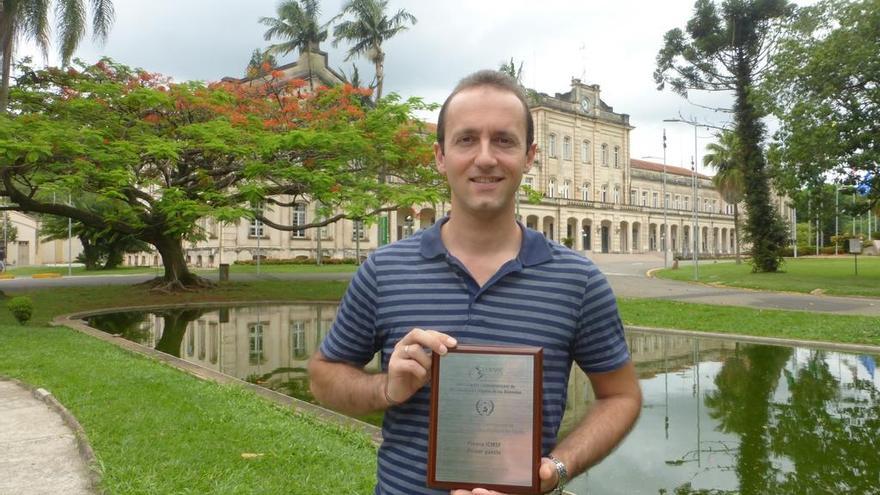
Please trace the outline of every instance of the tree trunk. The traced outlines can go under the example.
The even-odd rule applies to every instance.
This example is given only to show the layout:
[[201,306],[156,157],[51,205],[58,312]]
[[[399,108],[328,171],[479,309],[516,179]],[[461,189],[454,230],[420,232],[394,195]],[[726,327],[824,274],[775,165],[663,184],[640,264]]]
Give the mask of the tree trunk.
[[100,259],[100,249],[94,244],[90,240],[87,236],[78,236],[83,248],[82,258],[87,271],[93,270],[97,270]]
[[172,292],[213,286],[213,283],[190,272],[187,266],[180,237],[173,237],[160,235],[148,241],[148,242],[157,248],[161,256],[164,269],[164,276],[148,282],[154,290]]
[[376,57],[375,61],[377,85],[376,90],[376,103],[381,98],[382,94],[383,85],[384,77],[384,54],[382,51],[380,46],[373,47],[376,51]]
[[738,204],[734,203],[734,236],[735,258],[735,264],[741,264],[740,247],[740,228],[739,219]]
[[11,34],[7,34],[6,38],[3,42],[2,51],[2,73],[0,81],[0,112],[5,113],[8,109],[10,84],[12,59],[13,53],[13,41]]

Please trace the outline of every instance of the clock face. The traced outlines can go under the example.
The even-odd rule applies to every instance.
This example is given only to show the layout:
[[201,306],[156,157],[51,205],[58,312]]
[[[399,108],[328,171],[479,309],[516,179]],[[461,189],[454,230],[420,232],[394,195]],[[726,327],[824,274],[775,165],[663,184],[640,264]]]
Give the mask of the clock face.
[[590,110],[591,104],[590,99],[585,97],[581,100],[580,105],[583,111],[587,112]]

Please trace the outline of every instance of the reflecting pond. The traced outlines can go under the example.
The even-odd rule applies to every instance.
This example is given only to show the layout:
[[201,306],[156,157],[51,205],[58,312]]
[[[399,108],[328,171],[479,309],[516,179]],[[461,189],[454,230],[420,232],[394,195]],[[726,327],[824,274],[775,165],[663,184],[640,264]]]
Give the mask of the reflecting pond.
[[[627,338],[645,395],[641,418],[631,434],[611,457],[569,485],[576,494],[762,494],[767,493],[880,494],[880,374],[875,368],[880,356],[860,355],[812,349],[760,345],[655,333],[628,332]],[[194,363],[311,402],[305,365],[332,324],[337,304],[312,304],[163,310],[95,316],[88,320],[92,326]],[[588,381],[580,371],[574,371],[569,386],[569,398],[561,434],[565,434],[582,417],[592,396]],[[381,414],[363,419],[379,425]],[[378,371],[377,357],[367,367]]]

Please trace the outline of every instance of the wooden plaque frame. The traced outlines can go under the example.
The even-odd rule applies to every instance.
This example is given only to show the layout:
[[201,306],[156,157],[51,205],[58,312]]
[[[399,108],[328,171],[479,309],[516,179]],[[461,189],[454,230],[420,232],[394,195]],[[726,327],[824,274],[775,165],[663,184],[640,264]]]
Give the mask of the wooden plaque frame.
[[543,351],[541,347],[509,346],[482,346],[460,345],[453,349],[449,349],[448,353],[462,353],[496,355],[527,355],[533,357],[533,404],[532,423],[531,486],[526,486],[486,483],[482,484],[470,482],[438,481],[436,476],[439,393],[440,374],[443,358],[436,352],[432,354],[431,389],[427,477],[427,485],[432,488],[447,489],[467,489],[482,488],[514,494],[540,493],[540,483],[539,470],[541,462],[542,429],[543,423],[542,413],[543,381]]

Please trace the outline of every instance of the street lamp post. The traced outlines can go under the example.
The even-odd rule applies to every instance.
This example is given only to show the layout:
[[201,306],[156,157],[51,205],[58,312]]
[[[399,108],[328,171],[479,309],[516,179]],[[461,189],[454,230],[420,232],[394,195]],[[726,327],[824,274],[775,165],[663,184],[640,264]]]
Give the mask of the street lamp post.
[[694,231],[692,236],[694,244],[693,254],[694,276],[694,280],[699,280],[699,257],[700,241],[698,211],[698,196],[699,190],[698,185],[697,162],[698,151],[697,136],[697,128],[703,125],[696,122],[682,119],[664,119],[664,122],[669,122],[684,123],[690,125],[694,128],[694,146],[693,165],[692,169],[693,175],[693,202],[693,221]]

